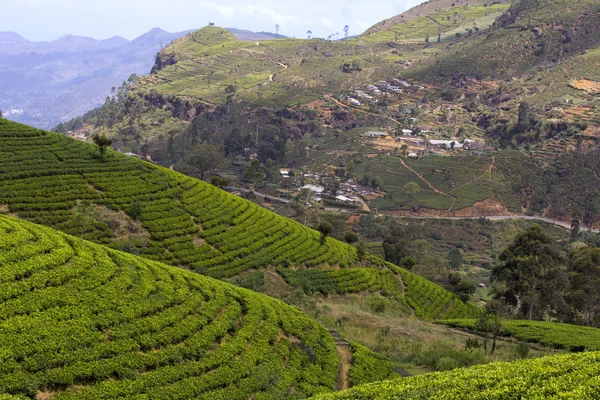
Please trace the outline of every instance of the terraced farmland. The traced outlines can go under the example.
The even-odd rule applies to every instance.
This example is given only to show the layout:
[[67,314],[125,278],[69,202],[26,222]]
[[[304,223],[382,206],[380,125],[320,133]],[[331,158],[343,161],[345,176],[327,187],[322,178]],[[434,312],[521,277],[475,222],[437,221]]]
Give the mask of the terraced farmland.
[[36,225],[4,216],[0,216],[0,382],[0,393],[32,396],[53,393],[56,399],[79,398],[110,399],[137,396],[159,399],[198,398],[282,398],[293,394],[299,397],[333,389],[339,361],[332,338],[323,327],[298,311],[277,300],[209,278],[100,246]]
[[[536,321],[508,320],[503,322],[502,331],[502,335],[506,336],[513,337],[519,340],[538,343],[544,346],[573,351],[600,351],[600,329],[592,327],[580,326],[552,322]],[[475,330],[477,321],[473,319],[451,319],[442,322],[443,324],[463,329]]]
[[329,238],[322,246],[319,233],[302,225],[276,215],[250,202],[227,193],[201,181],[110,151],[102,161],[94,146],[6,121],[0,119],[0,204],[5,204],[10,212],[22,218],[89,239],[118,246],[120,242],[107,225],[92,215],[93,223],[83,224],[74,214],[78,207],[78,202],[86,201],[109,210],[124,211],[132,218],[137,216],[150,238],[138,249],[145,257],[191,268],[218,277],[232,276],[245,270],[272,264],[276,265],[284,263],[312,266],[324,264],[347,266],[358,260],[354,247]]
[[386,400],[406,398],[415,399],[500,399],[596,399],[600,397],[600,352],[570,355],[553,356],[510,363],[496,363],[444,372],[363,385],[339,393],[319,395],[314,398],[320,400],[362,400],[371,399]]
[[[209,184],[110,150],[102,160],[95,146],[0,119],[0,211],[77,236],[143,256],[148,259],[164,262],[218,278],[234,277],[243,272],[269,266],[325,269],[311,274],[310,279],[325,279],[316,290],[324,293],[331,290],[341,293],[368,291],[393,296],[414,309],[417,316],[433,320],[447,314],[454,318],[478,317],[477,309],[462,302],[438,286],[404,270],[373,257],[360,262],[354,247],[330,238],[322,243],[319,232],[268,211],[253,203],[227,193]],[[129,221],[129,230],[125,234],[113,226],[114,221],[104,219],[112,214],[119,221]],[[297,278],[294,285],[306,289]]]

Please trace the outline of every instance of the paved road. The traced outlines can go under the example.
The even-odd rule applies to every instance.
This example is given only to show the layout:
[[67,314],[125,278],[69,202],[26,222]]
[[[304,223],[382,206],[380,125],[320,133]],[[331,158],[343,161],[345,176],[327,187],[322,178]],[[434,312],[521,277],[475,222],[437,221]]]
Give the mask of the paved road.
[[[539,221],[555,225],[567,229],[571,229],[571,223],[540,217],[530,216],[506,215],[507,216],[494,216],[472,217],[447,217],[439,216],[441,217],[431,216],[402,216],[403,218],[422,219],[437,219],[460,220],[464,220],[484,218],[492,221],[509,220],[515,220],[519,219],[522,220]],[[292,200],[279,197],[270,196],[259,192],[255,192],[255,195],[266,198],[272,201],[276,201],[288,204],[292,202]],[[356,212],[356,210],[350,210],[343,208],[326,207],[327,211],[345,212],[344,211]],[[251,190],[247,189],[232,187],[225,187],[226,190],[231,191],[245,192],[246,193],[251,192]],[[590,228],[581,227],[580,231],[590,231]],[[596,229],[591,229],[591,232],[596,233],[600,233],[600,230]]]
[[[513,215],[509,216],[494,216],[472,217],[446,217],[424,216],[402,216],[403,218],[424,219],[441,219],[458,220],[475,219],[484,218],[492,221],[507,220],[515,220],[519,219],[524,220],[539,221],[555,225],[567,229],[571,229],[571,224],[566,222],[546,218],[531,216],[524,216]],[[580,230],[583,231],[589,231],[589,228],[581,227]],[[595,233],[600,233],[600,230],[594,229],[590,230]]]

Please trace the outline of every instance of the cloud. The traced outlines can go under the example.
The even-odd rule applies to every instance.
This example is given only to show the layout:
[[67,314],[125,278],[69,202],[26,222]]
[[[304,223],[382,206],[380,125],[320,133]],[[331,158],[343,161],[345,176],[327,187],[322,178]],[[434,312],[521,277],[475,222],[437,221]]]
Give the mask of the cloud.
[[235,9],[233,7],[221,5],[216,3],[206,1],[202,1],[199,3],[203,6],[214,9],[215,10],[224,17],[228,18],[232,17],[235,13]]
[[335,27],[335,25],[330,19],[326,17],[322,17],[320,21],[322,25],[323,25],[326,27],[331,28]]

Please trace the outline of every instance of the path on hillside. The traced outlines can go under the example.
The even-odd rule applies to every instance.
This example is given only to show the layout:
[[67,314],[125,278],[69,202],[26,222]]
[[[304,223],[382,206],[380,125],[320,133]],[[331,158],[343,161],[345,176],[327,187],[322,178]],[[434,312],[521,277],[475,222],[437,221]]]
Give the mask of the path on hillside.
[[335,389],[339,391],[347,389],[350,387],[349,382],[349,376],[352,360],[352,352],[349,343],[341,336],[337,330],[333,329],[329,329],[329,332],[334,339],[337,354],[340,356],[340,364],[338,368],[338,374]]
[[402,157],[401,157],[399,158],[404,167],[408,169],[416,175],[431,188],[434,192],[450,197],[455,197],[435,187],[421,174],[415,170],[406,163]]
[[279,197],[272,196],[255,191],[249,189],[245,189],[236,187],[234,187],[227,186],[223,188],[228,191],[235,191],[247,193],[253,192],[256,196],[265,198],[274,201],[282,202],[287,204],[292,202],[292,200]]
[[380,118],[388,119],[394,122],[399,125],[401,125],[401,123],[397,120],[391,117],[374,113],[364,110],[357,108],[351,107],[339,101],[333,97],[327,94],[324,94],[325,99],[329,100],[342,107],[367,114]]

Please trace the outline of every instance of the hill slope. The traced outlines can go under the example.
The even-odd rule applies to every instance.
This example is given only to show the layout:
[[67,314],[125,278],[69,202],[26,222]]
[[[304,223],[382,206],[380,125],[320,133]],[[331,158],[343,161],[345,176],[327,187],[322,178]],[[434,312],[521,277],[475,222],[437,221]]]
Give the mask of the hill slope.
[[[319,267],[324,275],[309,275],[318,281],[325,279],[331,290],[341,293],[382,292],[411,307],[419,317],[430,319],[475,317],[480,313],[476,307],[464,303],[442,288],[414,274],[373,257],[360,261],[354,247],[328,237],[323,242],[318,232],[266,210],[253,203],[230,194],[206,183],[110,150],[102,160],[95,146],[0,119],[0,209],[22,218],[153,259],[190,269],[219,278],[237,276],[247,271],[271,266],[298,269],[297,274],[307,274],[310,268]],[[349,266],[365,269],[361,271]]]
[[278,300],[192,273],[99,246],[46,228],[0,215],[0,393],[62,399],[75,398],[112,398],[140,396],[157,399],[217,398],[283,398],[293,394],[299,397],[333,389],[339,361],[332,338],[322,326]]
[[501,399],[594,399],[600,397],[600,353],[586,353],[582,354],[554,356],[510,363],[497,363],[456,370],[449,372],[430,374],[411,378],[364,385],[340,393],[318,396],[314,399],[327,400],[342,399],[363,400],[370,399],[387,400],[403,398],[418,399]]

